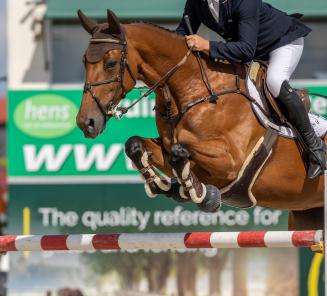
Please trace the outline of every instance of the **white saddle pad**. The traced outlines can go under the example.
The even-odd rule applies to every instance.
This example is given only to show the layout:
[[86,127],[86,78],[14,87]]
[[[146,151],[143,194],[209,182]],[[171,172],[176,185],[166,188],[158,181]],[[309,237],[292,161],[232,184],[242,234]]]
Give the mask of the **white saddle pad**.
[[[270,127],[278,130],[280,136],[283,136],[289,138],[296,138],[296,136],[293,131],[293,130],[288,127],[280,125],[277,125],[269,120],[265,114],[261,111],[259,107],[252,103],[252,107],[260,122],[266,128]],[[324,137],[327,133],[327,120],[319,115],[314,113],[309,112],[309,118],[312,125],[318,137]],[[266,101],[262,99],[260,95],[252,81],[249,78],[247,81],[247,85],[250,96],[257,101],[258,104],[269,114],[269,109]]]

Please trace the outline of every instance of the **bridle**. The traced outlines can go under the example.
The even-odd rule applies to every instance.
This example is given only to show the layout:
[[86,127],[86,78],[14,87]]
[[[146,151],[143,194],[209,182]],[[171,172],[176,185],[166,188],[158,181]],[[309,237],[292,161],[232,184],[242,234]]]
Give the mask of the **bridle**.
[[[108,43],[115,44],[121,47],[121,52],[122,52],[120,60],[120,67],[118,75],[108,80],[104,80],[93,82],[85,82],[83,93],[89,93],[90,95],[97,105],[103,116],[106,123],[111,116],[115,116],[118,120],[121,116],[121,111],[118,106],[119,101],[115,102],[117,95],[121,92],[124,98],[126,94],[126,90],[124,86],[124,78],[126,68],[127,71],[136,85],[136,79],[132,71],[127,59],[128,55],[128,49],[127,42],[123,36],[122,40],[111,38],[99,38],[101,39],[93,38],[90,39],[90,43]],[[119,87],[116,88],[113,98],[107,105],[102,105],[99,98],[94,94],[93,88],[98,86],[111,84],[112,83],[119,83]]]
[[[167,114],[165,115],[158,114],[162,119],[169,123],[171,131],[171,141],[173,141],[173,137],[174,131],[181,120],[188,111],[201,104],[207,102],[216,104],[219,97],[231,94],[240,94],[256,105],[263,113],[267,113],[263,109],[254,99],[250,97],[248,93],[241,90],[240,81],[240,77],[235,73],[235,89],[229,90],[224,90],[218,93],[214,92],[211,86],[206,72],[200,60],[200,56],[196,57],[200,66],[200,70],[203,81],[210,95],[205,96],[187,104],[182,110],[179,110],[178,114],[174,116],[171,113],[171,97],[166,83],[169,78],[175,74],[177,70],[185,64],[192,51],[190,48],[180,61],[174,66],[143,94],[128,107],[118,107],[119,101],[115,102],[117,96],[120,91],[122,92],[122,98],[124,98],[126,94],[126,90],[124,86],[124,75],[126,69],[136,85],[136,79],[131,69],[127,59],[128,57],[128,49],[125,37],[123,36],[121,40],[110,38],[97,39],[95,38],[91,38],[90,43],[110,43],[120,45],[122,53],[120,61],[120,68],[118,76],[111,79],[87,83],[87,81],[84,86],[84,93],[89,93],[103,115],[106,123],[111,116],[113,116],[118,120],[122,118],[130,109],[143,99],[147,97],[157,89],[162,88],[166,102]],[[116,89],[112,100],[105,106],[101,104],[99,98],[94,93],[92,88],[97,86],[110,84],[112,83],[119,83],[119,87]]]
[[[124,35],[122,35],[122,39],[120,40],[112,38],[91,38],[89,43],[110,43],[115,44],[120,46],[122,53],[120,61],[120,68],[118,76],[112,78],[112,79],[93,82],[85,82],[84,89],[83,93],[89,93],[93,100],[95,101],[105,120],[106,123],[110,117],[110,116],[114,116],[118,121],[125,114],[134,106],[144,98],[149,96],[153,92],[157,89],[163,86],[168,79],[183,65],[186,63],[188,56],[192,53],[191,49],[187,51],[187,52],[180,61],[155,83],[152,87],[148,87],[148,90],[139,98],[135,101],[128,107],[118,107],[119,102],[115,103],[115,99],[116,99],[119,92],[122,91],[122,98],[124,98],[126,94],[126,90],[124,86],[124,75],[126,69],[136,85],[137,81],[134,75],[128,62],[128,46]],[[93,87],[110,84],[112,83],[118,83],[121,85],[116,89],[112,100],[105,106],[101,104],[100,99],[95,95],[93,91]]]

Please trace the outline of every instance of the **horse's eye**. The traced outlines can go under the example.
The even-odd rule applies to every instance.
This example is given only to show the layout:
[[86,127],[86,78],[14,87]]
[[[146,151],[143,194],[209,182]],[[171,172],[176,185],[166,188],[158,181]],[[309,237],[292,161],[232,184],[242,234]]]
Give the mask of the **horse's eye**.
[[105,65],[105,69],[108,70],[112,69],[116,66],[117,62],[112,60],[110,60],[106,62]]

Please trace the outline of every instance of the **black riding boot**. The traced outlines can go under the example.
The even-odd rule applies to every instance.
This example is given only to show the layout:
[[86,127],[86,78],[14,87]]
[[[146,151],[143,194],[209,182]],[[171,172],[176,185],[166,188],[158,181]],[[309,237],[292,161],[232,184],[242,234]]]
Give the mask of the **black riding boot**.
[[307,173],[309,178],[312,179],[323,174],[326,167],[326,146],[324,142],[318,137],[313,129],[303,103],[301,99],[296,92],[289,84],[288,81],[284,81],[282,85],[279,97],[277,98],[282,105],[283,112],[289,121],[296,129],[306,145],[309,150],[309,152],[306,158],[307,160]]

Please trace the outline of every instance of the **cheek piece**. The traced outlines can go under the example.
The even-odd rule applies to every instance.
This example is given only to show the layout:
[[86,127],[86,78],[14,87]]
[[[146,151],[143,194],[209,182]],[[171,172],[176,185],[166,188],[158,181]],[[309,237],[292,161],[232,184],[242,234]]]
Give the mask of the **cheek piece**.
[[[94,45],[98,45],[102,44],[104,49],[108,45],[115,45],[111,48],[120,48],[122,52],[120,63],[120,67],[118,75],[110,79],[93,82],[86,82],[84,85],[84,89],[83,94],[88,93],[96,103],[104,118],[106,123],[110,117],[110,116],[114,116],[116,119],[120,119],[124,113],[124,109],[119,107],[118,106],[119,101],[116,100],[119,93],[121,92],[121,96],[125,98],[126,92],[123,82],[126,69],[136,85],[136,79],[132,72],[129,64],[127,58],[128,54],[128,50],[127,43],[123,35],[122,41],[114,38],[91,38],[90,41],[91,46]],[[107,85],[112,83],[119,83],[119,87],[116,88],[113,98],[109,102],[108,104],[104,105],[100,102],[100,100],[94,93],[93,88],[102,85]]]

